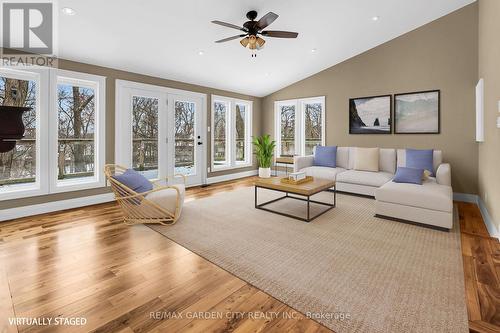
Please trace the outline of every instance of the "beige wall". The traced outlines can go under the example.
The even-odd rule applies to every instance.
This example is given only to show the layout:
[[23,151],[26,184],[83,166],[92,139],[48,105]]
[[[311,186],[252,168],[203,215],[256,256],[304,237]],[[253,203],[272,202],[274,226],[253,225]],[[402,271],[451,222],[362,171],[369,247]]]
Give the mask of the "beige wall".
[[[273,134],[273,109],[274,101],[296,98],[326,95],[326,141],[328,145],[431,148],[443,149],[445,160],[452,164],[453,184],[455,192],[477,193],[478,149],[475,140],[475,104],[474,89],[477,79],[477,5],[473,4],[424,26],[285,88],[264,98],[262,132]],[[348,98],[428,90],[441,89],[441,135],[349,135]]]
[[500,20],[498,16],[500,13],[500,1],[496,0],[479,0],[479,78],[484,78],[485,90],[485,139],[484,143],[479,144],[479,193],[487,208],[498,230],[500,229],[500,129],[496,128],[496,118],[500,115],[497,104],[500,99]]
[[[210,123],[211,115],[211,94],[249,100],[253,101],[253,135],[260,135],[261,113],[261,98],[200,86],[148,76],[102,67],[70,61],[63,60],[59,60],[58,67],[62,69],[75,71],[104,76],[107,78],[106,83],[106,163],[114,163],[115,133],[115,80],[120,79],[192,91],[207,94],[207,123]],[[26,198],[3,201],[0,201],[0,209],[10,208],[43,203],[105,193],[110,190],[107,188],[97,188],[97,189],[78,191]],[[254,160],[254,166],[250,167],[209,173],[209,177],[238,172],[242,172],[256,169],[256,165]],[[211,162],[210,141],[210,136],[207,132],[207,162],[209,167]]]

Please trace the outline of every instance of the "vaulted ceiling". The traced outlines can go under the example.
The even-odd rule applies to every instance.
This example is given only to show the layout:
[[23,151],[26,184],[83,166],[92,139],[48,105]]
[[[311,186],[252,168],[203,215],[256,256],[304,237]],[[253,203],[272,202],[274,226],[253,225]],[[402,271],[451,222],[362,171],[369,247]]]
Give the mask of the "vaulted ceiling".
[[[133,1],[113,0],[60,0],[59,8],[70,7],[77,13],[71,16],[60,13],[58,20],[59,56],[62,58],[175,80],[257,96],[264,96],[383,43],[471,3],[476,0],[316,0],[312,1],[294,0],[180,0],[176,1],[154,0]],[[213,41],[238,34],[237,30],[214,25],[210,21],[219,20],[241,25],[247,20],[245,14],[250,10],[257,10],[260,17],[271,10],[280,16],[269,28],[273,30],[287,30],[300,32],[297,39],[266,38],[266,44],[256,58],[251,58],[249,50],[243,48],[236,39],[219,45]]]

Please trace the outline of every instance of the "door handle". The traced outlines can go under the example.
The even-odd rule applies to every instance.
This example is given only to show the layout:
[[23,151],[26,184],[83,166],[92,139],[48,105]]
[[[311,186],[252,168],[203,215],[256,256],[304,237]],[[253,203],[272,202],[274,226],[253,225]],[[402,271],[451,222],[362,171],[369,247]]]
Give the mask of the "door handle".
[[200,142],[197,142],[198,145],[202,145],[204,143]]

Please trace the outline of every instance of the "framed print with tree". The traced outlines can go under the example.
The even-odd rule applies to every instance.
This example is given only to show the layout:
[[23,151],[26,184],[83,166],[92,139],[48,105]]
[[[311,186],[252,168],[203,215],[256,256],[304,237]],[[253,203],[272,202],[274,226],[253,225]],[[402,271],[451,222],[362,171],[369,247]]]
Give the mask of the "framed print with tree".
[[391,134],[392,125],[391,127],[392,119],[391,120],[392,103],[391,105],[392,95],[384,95],[380,96],[377,96],[354,98],[349,99],[349,134]]
[[394,95],[395,112],[395,134],[440,134],[440,90],[434,90],[432,91],[427,91],[399,94]]

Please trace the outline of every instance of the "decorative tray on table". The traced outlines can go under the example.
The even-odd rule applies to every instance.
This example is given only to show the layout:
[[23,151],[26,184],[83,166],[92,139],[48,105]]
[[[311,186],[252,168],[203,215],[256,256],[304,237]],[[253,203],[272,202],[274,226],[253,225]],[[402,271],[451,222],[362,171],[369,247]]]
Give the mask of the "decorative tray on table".
[[313,179],[313,177],[311,176],[306,176],[305,178],[298,180],[292,180],[286,177],[282,178],[281,177],[281,182],[287,184],[296,185],[312,181]]

